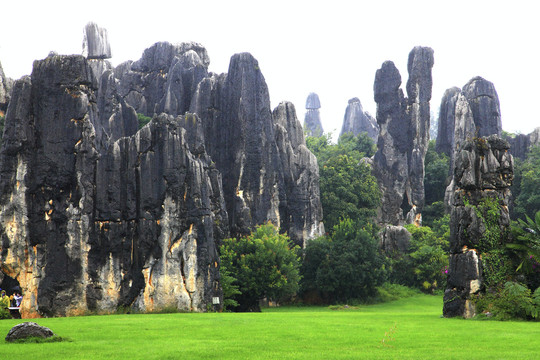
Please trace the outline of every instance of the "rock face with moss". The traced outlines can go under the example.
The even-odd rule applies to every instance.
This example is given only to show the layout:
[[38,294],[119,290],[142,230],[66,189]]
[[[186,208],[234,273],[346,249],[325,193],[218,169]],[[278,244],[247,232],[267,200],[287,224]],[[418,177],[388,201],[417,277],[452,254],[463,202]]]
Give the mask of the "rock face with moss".
[[376,121],[369,113],[364,111],[361,103],[358,98],[353,98],[349,100],[344,117],[342,128],[340,134],[340,136],[346,133],[351,133],[356,136],[363,132],[364,132],[376,142],[378,137],[379,129]]
[[462,316],[468,318],[475,315],[475,308],[472,298],[478,293],[493,285],[500,275],[504,273],[504,259],[500,259],[498,253],[505,245],[510,219],[508,209],[508,202],[511,196],[509,188],[513,179],[513,159],[509,152],[509,143],[495,135],[487,137],[464,138],[455,153],[454,180],[455,186],[453,194],[450,227],[450,256],[447,288],[445,291],[443,313],[446,317]]
[[218,257],[216,243],[229,233],[219,173],[202,147],[197,147],[196,141],[186,137],[185,118],[162,115],[138,132],[134,110],[117,94],[109,74],[103,74],[100,87],[88,60],[81,56],[51,56],[35,63],[32,75],[16,82],[6,118],[6,135],[0,155],[0,235],[2,239],[0,262],[4,277],[18,282],[23,291],[22,316],[27,317],[81,314],[87,311],[109,312],[121,307],[133,307],[144,310],[172,307],[188,310],[206,310],[214,297],[220,297]]
[[311,136],[317,137],[322,136],[324,131],[322,125],[320,114],[320,110],[321,106],[319,98],[316,93],[310,93],[306,100],[306,112],[304,120],[304,126],[306,130],[306,135]]
[[389,61],[385,62],[376,74],[374,88],[374,97],[377,104],[377,121],[380,130],[377,144],[378,150],[374,157],[373,172],[378,181],[383,194],[381,207],[378,212],[378,221],[384,224],[401,225],[405,223],[421,222],[421,211],[424,204],[424,161],[429,139],[429,104],[432,84],[431,71],[434,61],[432,48],[415,47],[409,54],[408,68],[409,76],[407,87],[408,98],[405,98],[401,89],[401,77],[393,62]]

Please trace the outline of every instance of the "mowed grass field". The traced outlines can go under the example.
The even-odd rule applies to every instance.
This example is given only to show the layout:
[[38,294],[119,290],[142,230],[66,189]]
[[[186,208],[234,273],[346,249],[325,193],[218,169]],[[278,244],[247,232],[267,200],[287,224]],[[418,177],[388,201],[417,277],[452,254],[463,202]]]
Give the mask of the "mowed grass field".
[[23,320],[0,320],[0,357],[15,359],[247,359],[483,359],[540,359],[540,322],[513,322],[481,321],[441,318],[443,299],[439,296],[418,295],[414,297],[389,303],[360,307],[356,309],[332,310],[327,307],[287,307],[267,310],[260,313],[202,313],[140,314],[37,319],[38,324],[51,328],[58,336],[70,338],[69,342],[30,344],[10,344],[3,340],[10,328]]

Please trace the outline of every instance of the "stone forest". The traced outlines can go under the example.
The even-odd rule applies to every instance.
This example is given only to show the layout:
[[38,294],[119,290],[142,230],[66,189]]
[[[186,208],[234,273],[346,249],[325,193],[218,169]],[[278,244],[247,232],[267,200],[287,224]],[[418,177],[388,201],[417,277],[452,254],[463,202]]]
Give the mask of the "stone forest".
[[[335,301],[361,295],[339,291],[336,279],[324,281],[335,266],[325,261],[333,250],[319,238],[343,231],[343,218],[364,219],[362,232],[376,234],[376,248],[366,259],[356,258],[358,272],[369,274],[375,287],[394,271],[394,281],[408,286],[423,269],[415,267],[406,279],[406,260],[421,226],[434,223],[433,210],[446,217],[446,245],[440,245],[434,276],[414,280],[423,290],[444,292],[443,316],[472,317],[484,310],[476,299],[511,280],[527,285],[532,293],[538,286],[537,259],[538,243],[519,243],[529,232],[512,231],[512,212],[521,204],[514,191],[524,192],[525,171],[515,172],[516,163],[525,164],[531,151],[540,146],[540,127],[529,135],[503,133],[499,99],[493,83],[480,77],[473,78],[461,88],[449,88],[442,97],[438,119],[433,119],[431,105],[434,49],[416,46],[408,55],[408,77],[402,90],[402,76],[392,61],[385,61],[374,73],[375,117],[365,111],[359,98],[348,99],[339,144],[368,144],[357,151],[358,159],[344,153],[334,161],[321,155],[322,149],[332,146],[322,127],[319,96],[313,92],[307,96],[303,126],[292,103],[283,102],[271,110],[269,91],[257,60],[246,52],[231,57],[227,74],[209,72],[210,57],[202,44],[159,42],[147,48],[139,59],[112,66],[107,31],[90,22],[85,28],[82,55],[60,55],[55,53],[34,62],[32,74],[13,81],[5,76],[0,65],[0,112],[4,125],[0,156],[0,288],[17,289],[24,295],[19,309],[23,318],[78,315],[89,312],[110,313],[122,308],[150,311],[169,307],[189,311],[221,311],[227,300],[228,274],[220,248],[228,239],[247,237],[256,227],[270,223],[290,240],[304,262],[302,276],[306,284],[296,297]],[[341,197],[329,197],[338,186],[328,180],[338,161],[351,161],[350,183],[362,178],[365,193],[351,192],[356,212],[339,211]],[[447,159],[440,167],[441,182],[436,185],[438,201],[433,201],[431,159]],[[522,269],[531,264],[533,275],[515,271],[514,263]],[[534,203],[522,214],[534,219]],[[364,247],[353,245],[351,253]],[[434,262],[432,256],[419,262]]]

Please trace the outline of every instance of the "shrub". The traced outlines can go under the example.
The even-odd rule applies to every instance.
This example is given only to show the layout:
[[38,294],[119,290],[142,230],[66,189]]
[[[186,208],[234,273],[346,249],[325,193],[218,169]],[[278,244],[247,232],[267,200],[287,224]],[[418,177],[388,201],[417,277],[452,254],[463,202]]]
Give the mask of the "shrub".
[[515,282],[506,282],[502,288],[479,295],[476,300],[477,310],[481,312],[488,312],[492,313],[494,319],[502,320],[538,318],[540,314],[540,287],[531,295],[531,290],[522,284]]
[[446,285],[446,270],[448,266],[448,240],[444,237],[439,237],[428,227],[418,227],[412,224],[405,227],[412,235],[410,244],[407,253],[395,256],[394,258],[389,258],[390,272],[389,280],[396,283],[407,286],[416,288],[429,293],[444,289]]
[[228,274],[237,280],[239,294],[234,294],[234,288],[225,288],[226,296],[231,301],[227,304],[233,308],[235,300],[238,304],[234,310],[243,311],[259,311],[259,300],[266,298],[270,300],[279,301],[292,297],[298,291],[300,277],[299,273],[300,261],[298,254],[299,250],[298,246],[291,246],[289,237],[279,233],[277,228],[270,223],[257,226],[248,237],[225,239],[220,249],[222,266],[226,269],[225,274],[227,279]]
[[378,252],[377,240],[372,229],[366,226],[362,227],[362,222],[345,219],[335,226],[331,237],[310,241],[306,247],[304,260],[301,271],[304,278],[302,285],[304,295],[311,291],[317,292],[321,298],[327,302],[347,302],[355,299],[365,303],[377,295],[377,286],[381,285],[386,279],[386,274],[383,257]]
[[138,121],[138,128],[140,129],[150,122],[152,118],[144,115],[145,114],[137,113]]

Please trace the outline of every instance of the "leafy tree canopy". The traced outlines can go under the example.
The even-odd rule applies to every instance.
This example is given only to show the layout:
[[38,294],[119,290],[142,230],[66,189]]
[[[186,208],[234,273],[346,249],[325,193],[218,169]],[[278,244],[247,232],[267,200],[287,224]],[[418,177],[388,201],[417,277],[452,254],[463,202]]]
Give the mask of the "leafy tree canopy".
[[324,237],[310,241],[305,248],[305,255],[302,267],[303,281],[303,292],[317,291],[324,300],[331,302],[344,302],[355,299],[367,300],[376,294],[376,287],[382,284],[386,279],[383,259],[378,250],[378,241],[374,229],[359,222],[348,219],[344,219],[335,226],[331,238]]
[[375,215],[376,208],[380,205],[381,194],[376,179],[372,176],[370,167],[359,160],[366,156],[373,156],[375,149],[375,145],[365,132],[356,137],[351,134],[346,134],[339,138],[337,145],[331,143],[331,134],[327,134],[317,138],[307,137],[307,144],[311,151],[317,156],[319,167],[321,200],[323,209],[325,226],[331,233],[342,218],[361,219],[365,222]]
[[536,211],[540,210],[540,146],[534,146],[529,152],[525,161],[523,161],[516,172],[519,173],[519,178],[514,181],[520,181],[519,188],[519,194],[514,195],[518,197],[515,200],[516,203],[514,211],[516,216],[525,220],[525,216],[534,217]]
[[248,236],[237,239],[233,238],[224,240],[220,250],[221,264],[226,268],[228,275],[233,277],[236,281],[240,294],[232,294],[232,299],[238,303],[236,310],[243,311],[259,311],[259,300],[266,298],[278,301],[292,296],[298,291],[300,277],[299,273],[300,261],[298,254],[299,250],[297,246],[291,247],[289,237],[279,233],[278,229],[270,223],[255,227],[254,231]]

